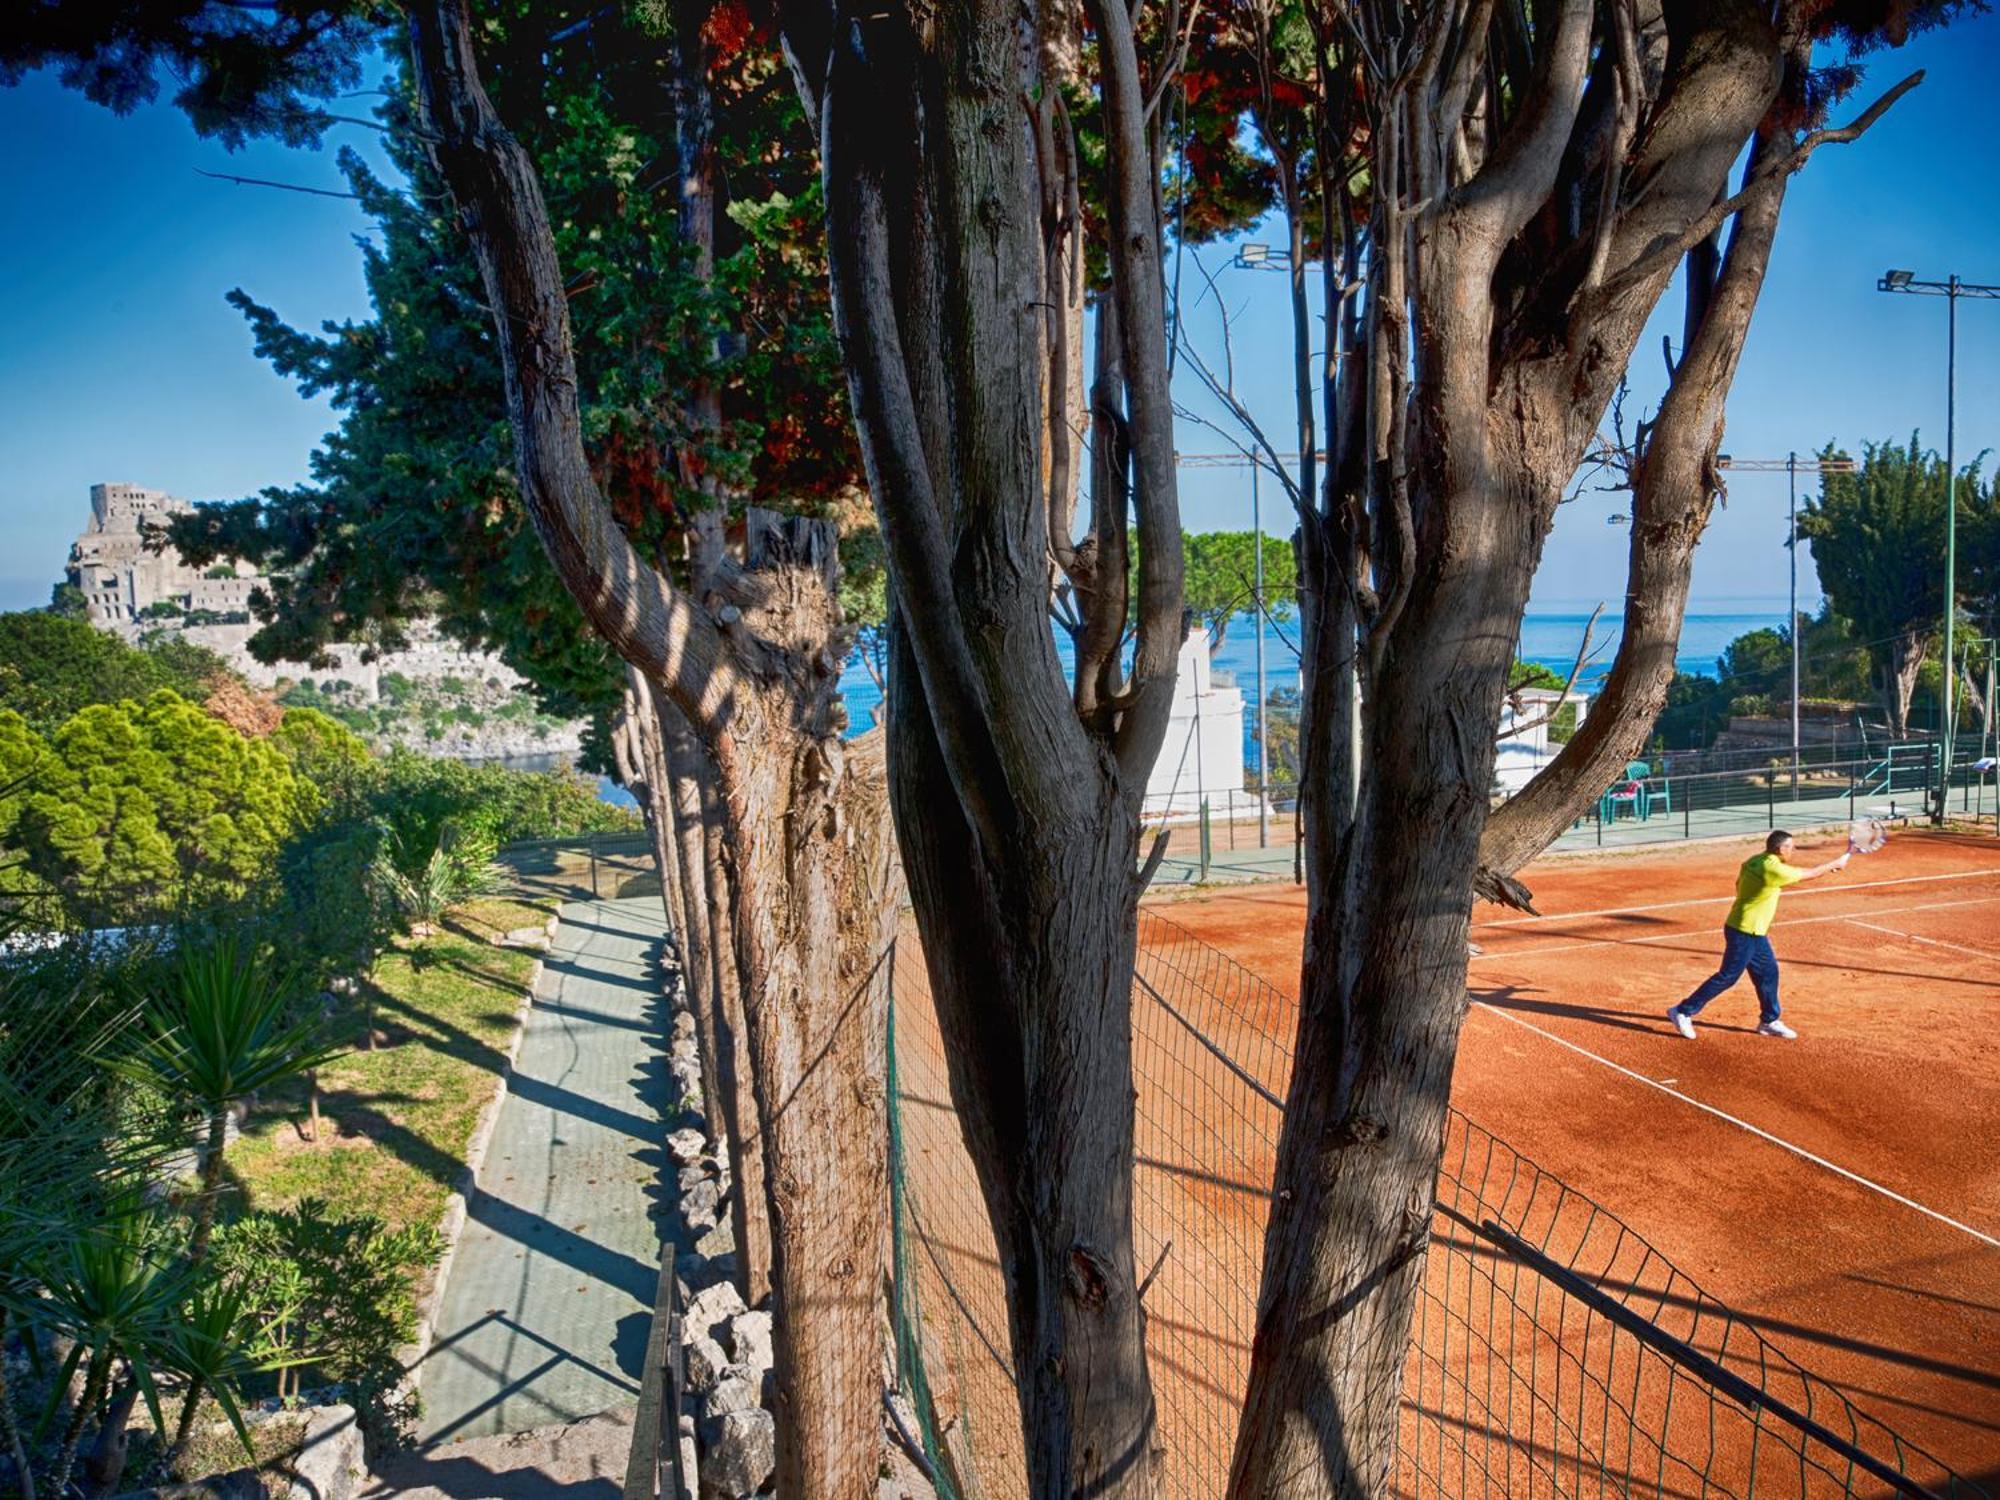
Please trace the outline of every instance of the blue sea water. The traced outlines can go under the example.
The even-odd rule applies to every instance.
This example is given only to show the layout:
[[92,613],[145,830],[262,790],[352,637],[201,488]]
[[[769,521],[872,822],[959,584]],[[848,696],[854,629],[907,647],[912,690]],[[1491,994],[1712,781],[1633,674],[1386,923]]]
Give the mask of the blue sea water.
[[[1685,618],[1677,660],[1681,672],[1715,676],[1717,659],[1735,638],[1757,628],[1783,628],[1785,610],[1692,613]],[[1518,655],[1566,676],[1575,662],[1591,617],[1587,611],[1571,612],[1532,612],[1524,619]],[[1233,617],[1213,662],[1218,672],[1230,674],[1243,691],[1247,705],[1254,704],[1256,679],[1254,620],[1248,613]],[[1298,687],[1297,621],[1266,626],[1265,675],[1267,690]],[[841,685],[855,730],[868,728],[881,697],[878,688],[857,656],[843,675]],[[1590,654],[1578,683],[1587,692],[1607,673],[1618,648],[1620,617],[1605,614],[1592,632]],[[1058,649],[1066,663],[1069,659],[1067,642],[1059,638]],[[1246,732],[1252,732],[1254,715],[1246,713]]]
[[[1775,611],[1695,613],[1685,619],[1677,662],[1682,672],[1715,676],[1717,659],[1735,638],[1754,629],[1783,627],[1785,615],[1782,607]],[[1519,657],[1545,665],[1566,677],[1576,658],[1591,616],[1586,612],[1533,612],[1524,619]],[[1256,676],[1253,618],[1246,614],[1233,618],[1214,661],[1218,673],[1230,673],[1244,693],[1246,709],[1254,704]],[[1267,625],[1265,661],[1268,690],[1298,687],[1297,624]],[[843,674],[841,683],[854,733],[869,728],[882,696],[858,655]],[[1599,620],[1579,685],[1586,691],[1607,672],[1618,645],[1618,617],[1606,616]],[[606,778],[600,778],[600,796],[619,805],[636,805],[630,794]],[[1254,767],[1255,713],[1245,712],[1245,766]],[[1059,650],[1068,661],[1067,643],[1059,641]],[[543,768],[538,760],[528,768]]]

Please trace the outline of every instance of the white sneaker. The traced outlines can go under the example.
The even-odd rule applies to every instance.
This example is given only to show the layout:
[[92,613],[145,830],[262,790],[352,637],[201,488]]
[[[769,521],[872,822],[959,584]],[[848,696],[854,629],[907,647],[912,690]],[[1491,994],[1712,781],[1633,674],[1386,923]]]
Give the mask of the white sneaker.
[[1779,1019],[1760,1024],[1757,1034],[1785,1039],[1796,1039],[1798,1033]]
[[1696,1039],[1696,1030],[1691,1018],[1684,1013],[1676,1006],[1668,1010],[1666,1014],[1682,1037],[1691,1040]]

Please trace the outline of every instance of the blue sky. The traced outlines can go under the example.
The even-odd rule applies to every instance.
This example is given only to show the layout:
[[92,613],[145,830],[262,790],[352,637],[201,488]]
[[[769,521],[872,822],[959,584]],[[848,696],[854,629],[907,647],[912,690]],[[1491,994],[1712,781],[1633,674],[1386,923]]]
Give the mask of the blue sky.
[[[234,155],[196,139],[176,111],[160,104],[119,119],[39,75],[0,95],[0,282],[9,288],[9,317],[0,338],[0,609],[44,602],[84,516],[90,482],[123,479],[199,499],[235,497],[304,477],[312,448],[334,419],[255,359],[244,323],[222,300],[237,285],[299,324],[367,315],[354,236],[368,227],[351,202],[212,182],[197,168],[339,189],[332,155],[258,146]],[[1989,15],[1872,59],[1862,101],[1919,66],[1929,75],[1858,144],[1824,148],[1793,184],[1772,270],[1731,400],[1726,450],[1752,457],[1922,431],[1939,448],[1944,438],[1944,301],[1877,294],[1874,280],[1889,266],[2000,284],[2000,139],[1993,130],[1991,79],[2000,58],[2000,19]],[[1696,571],[1696,608],[1784,608],[1784,476],[1742,476],[1702,545]],[[1605,523],[1623,497],[1589,494],[1564,509],[1536,584],[1537,608],[1586,607],[1622,585],[1624,532]],[[1281,276],[1219,271],[1233,311],[1241,391],[1277,431],[1288,409],[1289,332]],[[1960,304],[1959,453],[2000,445],[2000,301]],[[1182,503],[1190,530],[1249,525],[1248,474],[1187,470]],[[1658,329],[1634,361],[1634,409],[1658,396]],[[1180,439],[1185,452],[1216,451],[1221,440],[1193,426]],[[1275,493],[1265,486],[1267,525],[1283,525]],[[1669,298],[1660,328],[1678,330],[1678,300]],[[372,138],[350,128],[345,139],[366,149]]]

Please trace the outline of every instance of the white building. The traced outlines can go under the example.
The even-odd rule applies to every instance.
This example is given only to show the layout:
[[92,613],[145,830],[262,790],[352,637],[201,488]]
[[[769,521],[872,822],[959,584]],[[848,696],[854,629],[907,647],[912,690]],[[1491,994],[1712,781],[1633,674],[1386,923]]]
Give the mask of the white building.
[[1574,725],[1580,725],[1588,715],[1590,698],[1581,692],[1571,692],[1566,699],[1558,689],[1528,688],[1510,694],[1500,720],[1494,776],[1498,789],[1510,796],[1524,788],[1536,773],[1561,750],[1561,743],[1550,739],[1551,718],[1560,710],[1566,723],[1573,717]]
[[1205,797],[1213,804],[1232,791],[1241,803],[1244,791],[1244,703],[1241,691],[1231,683],[1216,681],[1212,673],[1205,631],[1197,628],[1180,649],[1173,706],[1167,732],[1148,785],[1144,810],[1148,817],[1196,815]]

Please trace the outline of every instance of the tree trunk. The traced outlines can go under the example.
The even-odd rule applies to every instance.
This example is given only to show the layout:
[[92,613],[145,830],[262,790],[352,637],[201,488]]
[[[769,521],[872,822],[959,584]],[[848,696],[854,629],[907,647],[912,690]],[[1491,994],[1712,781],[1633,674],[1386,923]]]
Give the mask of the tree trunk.
[[1884,706],[1892,738],[1900,740],[1908,736],[1910,707],[1927,653],[1928,639],[1922,631],[1907,629],[1892,635],[1889,644],[1889,658],[1884,671]]
[[[206,1389],[205,1381],[198,1376],[192,1379],[177,1421],[169,1453],[169,1471],[170,1477],[189,1451],[193,1435],[193,1424]],[[280,1394],[283,1394],[286,1371],[280,1370],[279,1375]]]
[[840,615],[833,524],[746,512],[741,560],[715,549],[698,560],[699,590],[685,591],[631,545],[599,491],[583,441],[564,281],[534,164],[498,118],[480,80],[467,0],[428,0],[409,9],[412,69],[425,141],[464,219],[494,315],[523,502],[555,569],[591,624],[684,715],[715,763],[731,908],[728,954],[745,1010],[772,1228],[780,1491],[804,1500],[856,1500],[874,1494],[880,1442],[880,1297],[884,1268],[886,1121],[881,1080],[887,920],[892,907],[878,765],[862,743],[843,743],[837,674],[852,639]]
[[[1643,751],[1671,687],[1696,550],[1722,485],[1717,465],[1727,398],[1769,263],[1785,195],[1783,181],[1742,212],[1720,260],[1706,240],[1688,258],[1687,332],[1671,386],[1631,458],[1633,491],[1624,612],[1619,650],[1588,714],[1555,758],[1518,794],[1492,814],[1481,842],[1474,892],[1487,900],[1533,909],[1527,892],[1512,875],[1554,841]],[[1774,131],[1764,130],[1751,151],[1750,172],[1776,148]]]
[[95,1500],[117,1493],[126,1464],[129,1447],[128,1423],[140,1393],[137,1378],[128,1378],[108,1406],[95,1439],[83,1465],[87,1492]]
[[110,1350],[102,1349],[93,1352],[83,1391],[65,1427],[56,1458],[49,1475],[48,1489],[56,1497],[66,1497],[83,1432],[101,1404],[108,1385],[113,1361]]
[[662,749],[671,783],[687,906],[684,922],[690,945],[690,990],[696,998],[697,1038],[702,1049],[710,1136],[729,1151],[732,1184],[727,1200],[737,1257],[737,1286],[747,1306],[759,1307],[770,1293],[771,1230],[764,1170],[764,1145],[751,1078],[747,1033],[729,918],[730,882],[724,856],[723,814],[713,762],[677,708],[660,694],[651,698],[660,723]]
[[[1314,732],[1309,738],[1308,917],[1294,1063],[1281,1136],[1248,1388],[1229,1491],[1232,1497],[1376,1496],[1388,1493],[1395,1459],[1402,1372],[1427,1242],[1453,1062],[1464,1013],[1471,872],[1484,824],[1511,647],[1539,540],[1532,518],[1544,511],[1519,469],[1489,482],[1510,499],[1461,522],[1446,560],[1433,562],[1403,611],[1394,668],[1371,680],[1358,781],[1342,732],[1351,680],[1339,656],[1345,605],[1316,610],[1310,622]],[[1415,500],[1436,515],[1448,502]]]
[[190,1242],[188,1254],[191,1263],[198,1265],[204,1260],[216,1217],[224,1160],[228,1107],[226,1103],[211,1112],[208,1122],[204,1161],[202,1166],[200,1196],[196,1211],[195,1227]]
[[[808,1497],[872,1497],[881,1457],[881,1292],[887,1264],[886,1012],[897,890],[885,808],[880,734],[843,741],[844,714],[837,701],[838,655],[829,647],[789,659],[800,678],[738,693],[734,730],[710,746],[727,820],[733,950],[747,1029],[771,1229],[780,1494]],[[767,639],[834,641],[840,635],[833,525],[752,509],[745,517],[744,569],[768,585],[744,612],[743,624]]]
[[[1065,564],[1055,464],[1042,455],[1054,395],[1071,377],[1050,367],[1051,248],[1042,238],[1054,149],[1035,159],[1021,107],[1044,89],[1020,7],[1008,0],[886,11],[861,29],[837,6],[802,0],[783,6],[785,37],[807,109],[819,123],[835,321],[891,578],[891,801],[950,1062],[953,1103],[982,1187],[1002,1264],[1032,1496],[1150,1497],[1156,1490],[1155,1419],[1132,1256],[1130,1037],[1139,799],[1165,733],[1185,625],[1154,155],[1130,11],[1091,3],[1100,96],[1111,318],[1100,319],[1091,567]],[[1049,624],[1050,555],[1076,588],[1082,621],[1074,683],[1066,681]],[[1128,673],[1116,644],[1128,611],[1123,561],[1110,555],[1137,520],[1136,635]],[[1093,671],[1093,644],[1115,643]]]
[[1008,1293],[1009,1329],[1031,1496],[1150,1496],[1156,1485],[1156,1412],[1145,1358],[1131,1222],[1131,1170],[1134,1124],[1130,1047],[1138,885],[1131,868],[1140,828],[1132,807],[1117,807],[1093,825],[1073,823],[1003,857],[983,845],[955,808],[922,687],[900,625],[892,626],[891,799],[962,1132],[980,1180]]
[[0,1429],[4,1429],[8,1453],[15,1467],[22,1500],[36,1500],[36,1490],[33,1473],[22,1437],[12,1386],[8,1379],[5,1353],[9,1311],[4,1305],[0,1305]]

